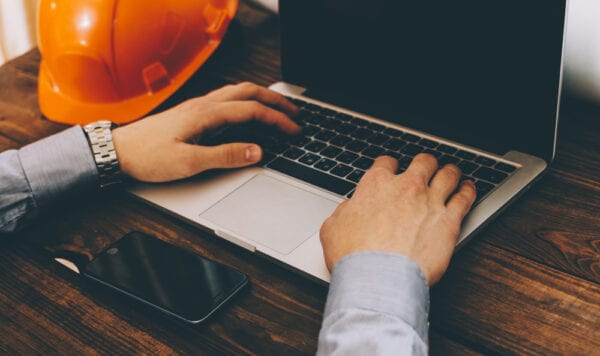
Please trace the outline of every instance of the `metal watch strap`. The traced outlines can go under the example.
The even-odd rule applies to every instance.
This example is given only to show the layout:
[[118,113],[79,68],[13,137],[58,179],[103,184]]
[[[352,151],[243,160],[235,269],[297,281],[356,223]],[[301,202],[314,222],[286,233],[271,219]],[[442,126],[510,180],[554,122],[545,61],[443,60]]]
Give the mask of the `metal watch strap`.
[[99,174],[99,182],[102,189],[122,182],[120,169],[118,160],[112,139],[111,131],[112,123],[107,120],[102,120],[85,125],[83,128],[87,136]]

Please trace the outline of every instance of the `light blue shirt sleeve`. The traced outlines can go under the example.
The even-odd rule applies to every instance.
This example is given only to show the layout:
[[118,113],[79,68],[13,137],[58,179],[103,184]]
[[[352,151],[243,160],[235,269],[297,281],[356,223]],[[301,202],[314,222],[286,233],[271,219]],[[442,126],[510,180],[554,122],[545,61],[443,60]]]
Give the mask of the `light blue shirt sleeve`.
[[337,263],[332,272],[332,277],[321,330],[319,336],[318,355],[428,355],[428,331],[429,289],[421,269],[408,257],[398,254],[379,252],[360,252],[345,257]]
[[56,201],[98,185],[98,172],[86,138],[81,126],[76,126],[26,146],[18,150],[10,150],[0,154],[0,233],[14,232],[24,226],[39,214],[39,212]]

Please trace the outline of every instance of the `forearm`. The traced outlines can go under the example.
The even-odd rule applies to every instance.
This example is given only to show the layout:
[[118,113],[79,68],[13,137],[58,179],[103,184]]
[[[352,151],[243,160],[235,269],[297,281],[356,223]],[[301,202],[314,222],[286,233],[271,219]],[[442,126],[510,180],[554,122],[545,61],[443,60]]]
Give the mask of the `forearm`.
[[57,200],[83,190],[97,186],[98,178],[98,173],[86,139],[81,127],[77,126],[26,146],[17,151],[11,150],[0,154],[0,233],[13,232],[23,227],[42,210]]
[[363,252],[350,255],[340,261],[333,270],[329,294],[319,339],[319,355],[339,354],[344,355],[352,354],[361,355],[413,354],[426,355],[428,348],[428,329],[429,291],[422,272],[416,264],[406,257],[398,254],[375,252]]

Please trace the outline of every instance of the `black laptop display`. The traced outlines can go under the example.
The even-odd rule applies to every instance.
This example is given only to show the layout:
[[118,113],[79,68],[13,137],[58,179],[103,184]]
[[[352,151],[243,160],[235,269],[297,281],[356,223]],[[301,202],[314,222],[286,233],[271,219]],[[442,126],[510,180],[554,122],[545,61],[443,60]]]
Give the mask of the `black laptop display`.
[[511,148],[552,161],[553,157],[562,54],[565,0],[518,0],[496,1],[474,0],[430,0],[426,1],[382,0],[360,1],[352,0],[281,0],[282,68],[285,81],[309,89],[303,95],[315,98],[501,155]]

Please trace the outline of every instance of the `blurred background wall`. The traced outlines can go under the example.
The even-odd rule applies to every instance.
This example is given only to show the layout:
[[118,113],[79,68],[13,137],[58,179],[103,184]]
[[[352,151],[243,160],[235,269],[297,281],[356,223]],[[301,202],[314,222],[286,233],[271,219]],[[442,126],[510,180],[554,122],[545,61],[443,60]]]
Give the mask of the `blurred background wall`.
[[36,46],[36,15],[38,0],[0,0],[0,65],[7,61],[24,53]]

